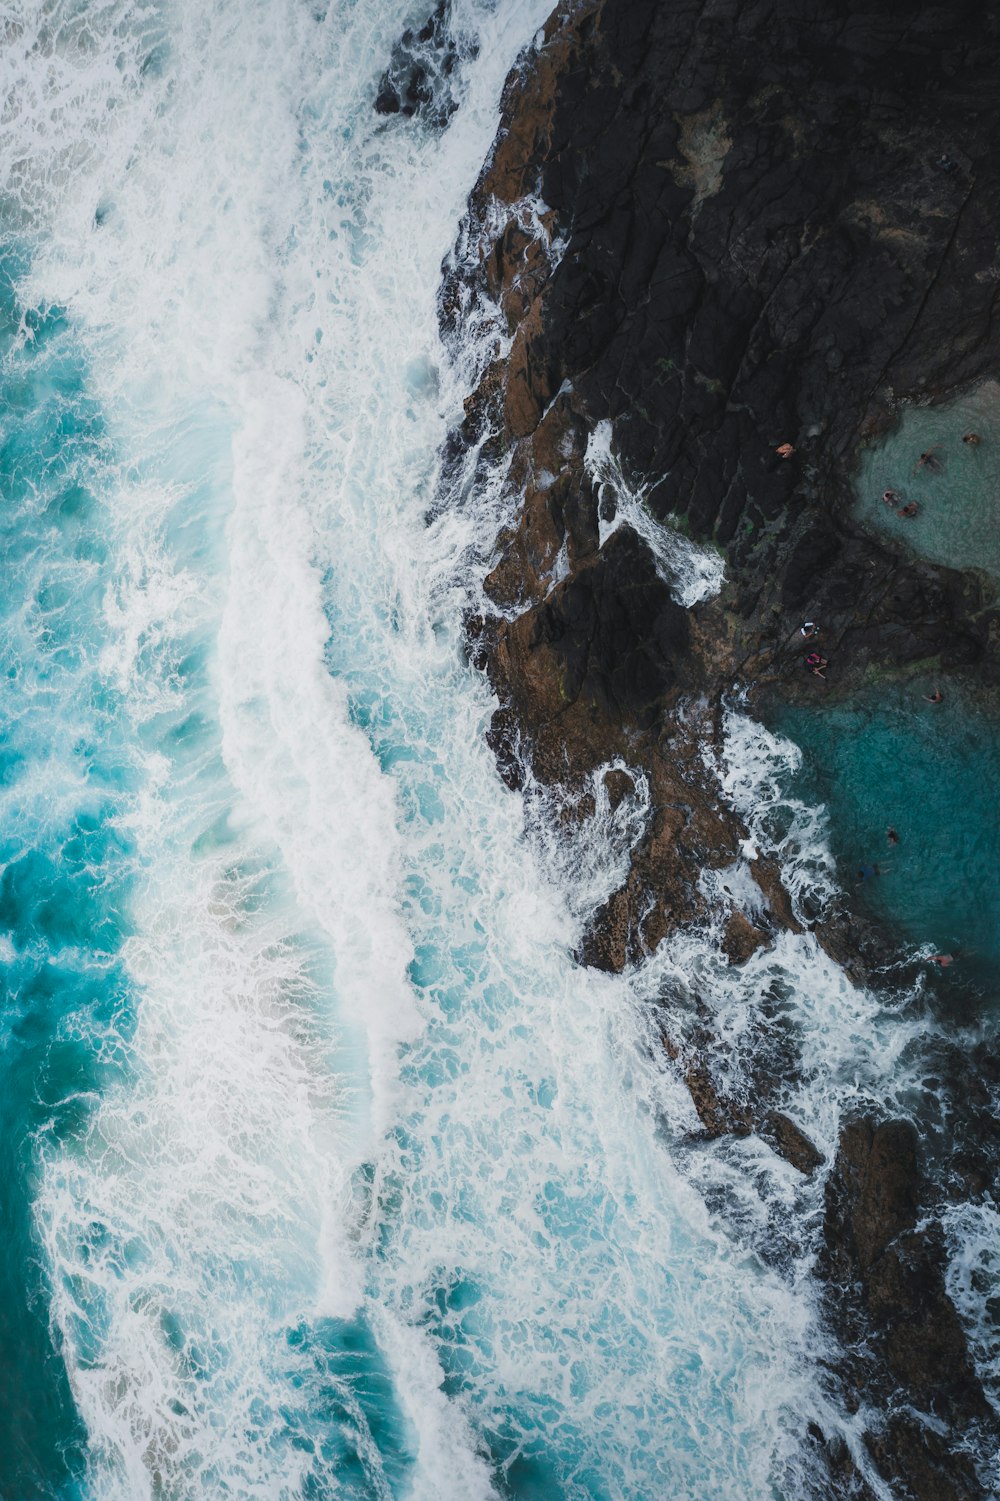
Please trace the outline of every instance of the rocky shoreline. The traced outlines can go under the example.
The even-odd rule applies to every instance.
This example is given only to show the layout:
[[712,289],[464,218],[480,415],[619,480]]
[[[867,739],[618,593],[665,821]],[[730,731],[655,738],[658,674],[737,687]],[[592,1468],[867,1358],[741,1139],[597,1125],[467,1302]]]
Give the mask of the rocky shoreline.
[[[447,482],[505,471],[517,519],[499,538],[485,590],[493,609],[468,620],[469,654],[489,675],[499,702],[489,739],[509,785],[544,784],[572,819],[602,768],[611,807],[646,781],[650,811],[624,883],[590,919],[579,960],[618,972],[707,912],[702,873],[746,862],[760,899],[730,909],[721,950],[737,966],[783,930],[802,931],[776,861],[756,851],[704,748],[721,744],[724,706],[733,692],[849,693],[867,671],[927,665],[1000,683],[1000,610],[987,579],[922,563],[861,531],[851,518],[851,478],[860,446],[891,425],[902,402],[939,399],[1000,368],[1000,326],[993,317],[999,280],[1000,166],[994,147],[1000,28],[995,11],[967,5],[903,13],[875,5],[789,0],[778,9],[730,0],[580,0],[560,4],[505,86],[500,130],[476,188],[441,293],[443,335],[487,350],[447,460]],[[945,1291],[943,1250],[916,1129],[908,1122],[862,1117],[847,1123],[826,1182],[826,1214],[817,1272],[841,1353],[829,1377],[846,1412],[866,1409],[866,1450],[895,1495],[924,1501],[987,1496],[971,1456],[995,1449],[1000,1428],[973,1371],[959,1318]],[[687,1083],[706,1136],[758,1131],[803,1174],[818,1170],[822,1156],[775,1104],[762,1074],[751,1099],[727,1099],[713,1076],[710,1040],[675,1039],[664,1009],[664,1048]],[[725,557],[726,583],[719,593],[685,606],[645,538],[618,513],[637,494],[646,514]],[[845,911],[812,924],[818,941],[858,981],[893,957],[892,938]],[[811,1429],[833,1496],[873,1495],[842,1442]],[[823,621],[822,648],[834,663],[826,685],[801,672],[803,616]],[[594,433],[611,423],[613,466],[603,474],[592,462]],[[438,6],[428,38],[446,34],[447,7]]]

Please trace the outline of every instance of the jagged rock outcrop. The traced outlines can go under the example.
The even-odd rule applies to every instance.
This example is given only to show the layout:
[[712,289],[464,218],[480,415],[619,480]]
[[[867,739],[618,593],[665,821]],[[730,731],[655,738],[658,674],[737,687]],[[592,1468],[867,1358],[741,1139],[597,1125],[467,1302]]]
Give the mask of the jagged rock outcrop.
[[843,1127],[837,1158],[827,1183],[824,1260],[834,1324],[849,1355],[840,1377],[870,1401],[877,1395],[880,1419],[865,1438],[880,1474],[900,1485],[903,1493],[934,1501],[970,1501],[987,1495],[963,1446],[981,1452],[995,1441],[995,1417],[985,1400],[970,1361],[965,1334],[944,1286],[944,1252],[938,1226],[921,1218],[923,1192],[917,1133],[909,1121],[856,1119]]
[[[947,571],[914,565],[853,531],[846,515],[858,442],[888,420],[897,400],[940,394],[994,369],[999,351],[995,225],[1000,189],[992,108],[998,65],[997,10],[970,4],[908,12],[877,4],[651,3],[601,2],[555,12],[541,66],[507,100],[500,143],[474,197],[474,209],[540,197],[566,248],[539,284],[537,243],[506,225],[489,249],[486,280],[499,296],[515,340],[507,364],[501,419],[510,440],[528,437],[563,384],[570,383],[569,409],[614,420],[617,450],[634,475],[649,479],[654,513],[684,517],[695,535],[723,543],[740,575],[733,602],[760,635],[761,610],[791,611],[813,604],[844,623],[837,646],[851,654],[888,654],[897,660],[941,653],[954,663],[982,658],[996,614]],[[788,460],[775,452],[786,441],[796,450]]]
[[[536,776],[566,784],[589,774],[615,749],[655,777],[657,808],[689,811],[669,816],[673,889],[666,900],[655,829],[585,945],[590,961],[617,968],[702,909],[697,877],[704,864],[731,864],[745,833],[714,797],[691,797],[676,769],[689,755],[668,729],[681,701],[716,703],[730,684],[792,678],[793,691],[817,687],[802,671],[796,626],[804,611],[824,618],[823,648],[841,685],[870,661],[969,663],[995,674],[1000,621],[985,580],[914,562],[856,530],[850,519],[850,473],[860,441],[887,423],[899,398],[939,394],[992,368],[1000,353],[993,227],[1000,204],[1000,174],[987,111],[969,111],[967,100],[986,96],[1000,69],[996,19],[991,8],[903,15],[871,3],[764,5],[587,1],[554,11],[541,49],[508,83],[497,144],[471,199],[468,227],[441,299],[446,329],[488,302],[510,351],[490,363],[469,402],[461,441],[486,462],[510,452],[509,486],[524,499],[486,585],[498,615],[478,624],[480,654],[503,702],[492,739],[509,780],[528,741]],[[624,472],[647,484],[650,510],[725,548],[731,579],[722,595],[680,615],[644,541],[624,523],[600,546],[600,522],[613,519],[615,496],[585,466],[588,434],[610,417]],[[770,917],[780,927],[789,915],[780,898]]]
[[[789,692],[828,691],[802,672],[801,618],[821,617],[833,691],[844,691],[870,663],[968,668],[1000,682],[1000,610],[984,576],[933,567],[859,531],[851,516],[851,477],[860,447],[890,424],[901,401],[939,398],[1000,367],[998,290],[1000,23],[995,5],[900,8],[870,0],[575,0],[551,15],[541,44],[510,75],[494,150],[473,193],[458,252],[446,270],[441,306],[445,336],[474,326],[494,339],[448,457],[449,477],[504,464],[518,516],[498,542],[485,593],[493,608],[469,622],[470,654],[490,675],[500,702],[490,736],[503,776],[517,786],[526,774],[573,795],[609,761],[632,767],[649,785],[649,820],[622,885],[593,917],[579,957],[617,971],[708,910],[704,873],[744,864],[760,895],[725,912],[719,943],[735,966],[799,922],[774,862],[747,855],[747,831],[723,795],[712,761],[726,691],[781,681]],[[922,1190],[912,1127],[859,1121],[846,1128],[829,1181],[822,1274],[845,1353],[839,1376],[844,1402],[866,1401],[878,1415],[865,1440],[875,1466],[902,1499],[934,1501],[985,1494],[959,1436],[979,1424],[980,1453],[997,1427],[972,1370],[959,1321],[945,1290],[939,1233],[919,1220]],[[664,1046],[689,1087],[705,1137],[757,1131],[804,1174],[819,1170],[820,1155],[762,1083],[757,1100],[727,1098],[707,1062],[712,1046],[691,1038]],[[650,515],[724,552],[729,580],[720,594],[686,607],[636,519],[635,493]],[[848,917],[815,925],[820,943],[857,980],[886,954],[879,932]],[[817,1431],[834,1495],[871,1495],[847,1451]],[[613,459],[601,469],[588,447],[600,422],[613,423]]]

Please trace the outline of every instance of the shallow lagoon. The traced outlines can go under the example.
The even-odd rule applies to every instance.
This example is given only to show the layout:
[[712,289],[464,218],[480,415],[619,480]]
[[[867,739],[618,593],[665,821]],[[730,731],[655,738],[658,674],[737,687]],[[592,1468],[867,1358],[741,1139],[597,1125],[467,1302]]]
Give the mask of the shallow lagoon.
[[[803,751],[803,763],[793,777],[793,792],[804,799],[824,801],[829,811],[829,837],[843,885],[854,888],[861,864],[878,864],[881,874],[863,881],[862,898],[876,916],[893,924],[912,944],[929,945],[934,952],[966,950],[970,962],[950,971],[984,978],[1000,960],[1000,886],[995,878],[1000,860],[1000,824],[996,812],[996,789],[1000,782],[1000,750],[993,716],[966,691],[947,686],[943,703],[934,706],[923,699],[936,685],[919,679],[909,683],[873,685],[850,703],[772,706],[765,716],[770,726],[795,741]],[[899,834],[899,844],[890,846],[886,831],[891,825]]]
[[[863,454],[857,482],[857,514],[866,527],[902,541],[928,560],[954,567],[983,569],[1000,580],[1000,384],[989,381],[955,401],[942,406],[908,407],[895,430]],[[911,500],[919,505],[919,514],[911,519],[898,517],[897,510]],[[898,493],[900,499],[887,506],[881,498],[887,489]],[[981,438],[980,444],[965,444],[962,436],[972,431]],[[920,455],[932,451],[932,463],[919,465]]]

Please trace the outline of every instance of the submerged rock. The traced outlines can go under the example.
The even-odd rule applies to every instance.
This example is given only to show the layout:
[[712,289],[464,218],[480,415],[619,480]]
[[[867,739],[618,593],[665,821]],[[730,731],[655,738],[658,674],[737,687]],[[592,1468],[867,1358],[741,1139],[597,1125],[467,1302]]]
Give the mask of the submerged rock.
[[459,63],[476,55],[474,39],[453,31],[450,0],[441,1],[422,26],[405,30],[393,50],[389,65],[382,76],[375,104],[376,112],[385,115],[419,116],[433,126],[443,127],[458,107],[457,81]]

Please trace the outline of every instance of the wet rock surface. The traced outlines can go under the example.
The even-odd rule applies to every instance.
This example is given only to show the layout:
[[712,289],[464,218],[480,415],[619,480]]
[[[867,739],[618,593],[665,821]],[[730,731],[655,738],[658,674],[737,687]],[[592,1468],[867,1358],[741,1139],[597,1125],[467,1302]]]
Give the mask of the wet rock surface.
[[472,39],[456,31],[452,25],[450,0],[442,0],[422,25],[405,30],[394,48],[389,64],[381,78],[375,104],[376,111],[383,115],[419,116],[432,126],[443,127],[458,107],[458,72],[461,61],[474,55],[475,49]]
[[[999,357],[993,224],[1000,209],[1000,164],[992,147],[990,111],[970,111],[968,99],[987,95],[1000,69],[994,12],[966,8],[971,41],[955,43],[963,16],[929,10],[915,20],[869,5],[620,4],[607,0],[554,11],[542,46],[509,79],[497,143],[473,195],[459,253],[446,273],[441,312],[446,334],[472,322],[496,328],[496,358],[485,366],[449,459],[454,468],[510,457],[509,489],[521,497],[518,523],[502,537],[486,589],[498,612],[479,644],[503,707],[492,737],[508,776],[529,739],[536,775],[571,784],[623,748],[658,777],[658,806],[691,807],[667,725],[692,698],[713,707],[731,686],[780,684],[795,696],[843,690],[871,663],[969,664],[996,675],[1000,619],[984,579],[912,562],[852,526],[850,472],[860,443],[887,424],[899,400],[943,393],[989,370]],[[697,879],[706,845],[718,866],[734,860],[745,829],[702,796],[703,819],[677,821],[674,861],[686,878],[650,923],[642,915],[658,898],[646,850],[637,850],[632,879],[601,918],[618,936],[587,948],[594,961],[616,967],[701,910]],[[603,419],[613,420],[616,454],[626,476],[647,487],[647,509],[724,549],[730,579],[722,594],[682,613],[643,539],[625,522],[599,542],[621,499],[585,462],[588,437]],[[805,614],[822,620],[827,682],[808,676],[797,626]],[[770,908],[776,925],[792,925],[781,900]]]
[[[625,880],[589,922],[579,959],[618,972],[712,910],[728,963],[747,966],[783,932],[803,930],[775,861],[748,852],[748,831],[723,793],[718,758],[722,705],[734,687],[802,695],[848,691],[867,669],[928,664],[1000,681],[1000,611],[986,578],[925,564],[860,531],[851,517],[851,476],[860,446],[888,428],[901,402],[941,398],[1000,367],[996,98],[1000,96],[1000,26],[995,5],[895,8],[870,2],[586,0],[560,5],[506,84],[500,129],[442,284],[441,315],[445,338],[473,329],[493,339],[445,459],[452,492],[505,470],[515,518],[497,540],[484,613],[469,622],[469,655],[492,679],[500,703],[489,735],[502,777],[513,787],[531,777],[573,801],[611,761],[646,779],[650,812]],[[944,1283],[941,1235],[929,1211],[914,1127],[871,1119],[848,1124],[828,1179],[824,1247],[818,1266],[842,1352],[833,1369],[845,1408],[868,1407],[867,1452],[896,1495],[921,1501],[986,1495],[962,1441],[987,1454],[997,1436]],[[690,1090],[704,1139],[757,1132],[804,1176],[827,1168],[814,1144],[778,1106],[780,1075],[797,1067],[792,1043],[761,1072],[753,1100],[729,1098],[713,1075],[711,1041],[694,1033],[664,1049]],[[724,554],[728,579],[720,594],[688,605],[623,506],[641,490],[644,512]],[[859,983],[891,962],[892,938],[843,909],[812,925],[820,946]],[[833,1496],[872,1495],[842,1442],[815,1432]],[[820,619],[828,682],[803,672],[802,618]],[[738,871],[757,895],[719,909],[703,875]],[[601,421],[613,423],[613,466],[597,468],[587,444]],[[969,1184],[984,1180],[983,1155],[965,1141]]]
[[958,1447],[963,1438],[974,1452],[995,1443],[995,1420],[972,1368],[964,1331],[945,1289],[943,1244],[938,1224],[926,1214],[917,1133],[909,1121],[857,1119],[843,1126],[836,1161],[826,1186],[823,1262],[832,1320],[847,1353],[839,1377],[877,1403],[882,1420],[866,1434],[866,1443],[883,1478],[901,1483],[903,1494],[931,1498],[986,1497],[970,1457]]

